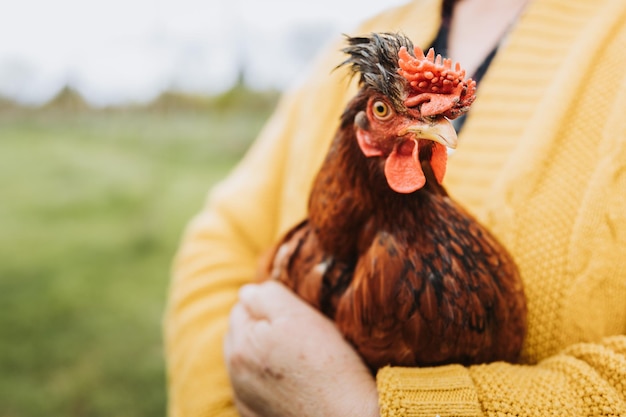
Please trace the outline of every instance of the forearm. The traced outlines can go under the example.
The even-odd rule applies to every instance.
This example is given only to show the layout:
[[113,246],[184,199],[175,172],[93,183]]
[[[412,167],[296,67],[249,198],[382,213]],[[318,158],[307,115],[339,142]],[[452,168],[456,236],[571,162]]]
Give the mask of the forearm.
[[286,153],[294,128],[290,121],[298,108],[294,103],[297,93],[283,97],[279,107],[256,142],[230,176],[212,191],[206,207],[191,222],[183,238],[175,260],[164,326],[167,358],[170,415],[179,417],[233,414],[232,396],[222,353],[223,339],[228,326],[228,315],[236,300],[238,288],[254,279],[259,255],[275,241]]
[[166,348],[168,368],[169,403],[171,416],[190,416],[213,415],[219,410],[227,415],[229,410],[233,412],[230,389],[222,355],[223,337],[227,329],[227,316],[236,299],[237,289],[252,277],[254,266],[254,258],[242,248],[237,248],[228,225],[213,212],[200,214],[193,224],[180,249],[174,269],[174,278],[171,285],[169,303],[165,321]]
[[275,214],[280,181],[281,141],[286,140],[283,134],[273,138],[267,135],[256,143],[233,173],[213,191],[205,208],[190,223],[180,245],[173,268],[173,273],[164,325],[168,371],[169,415],[179,417],[218,415],[228,415],[235,412],[222,352],[223,338],[228,326],[228,315],[236,300],[238,288],[254,279],[259,254],[272,242],[275,231]]

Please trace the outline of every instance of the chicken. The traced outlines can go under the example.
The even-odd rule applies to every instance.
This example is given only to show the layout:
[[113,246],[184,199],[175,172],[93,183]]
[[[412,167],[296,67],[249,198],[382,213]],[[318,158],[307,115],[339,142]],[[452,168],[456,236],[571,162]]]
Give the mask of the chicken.
[[386,33],[348,39],[347,60],[339,66],[348,66],[359,78],[360,89],[344,111],[335,138],[312,187],[308,209],[308,218],[293,228],[279,241],[262,267],[261,277],[280,281],[331,319],[373,371],[385,365],[422,366],[452,363],[471,364],[502,360],[514,362],[518,357],[526,330],[526,302],[518,270],[510,255],[494,236],[448,195],[442,184],[446,169],[447,147],[455,148],[457,136],[450,120],[466,112],[474,99],[475,84],[458,65],[429,51],[427,57],[403,35]]

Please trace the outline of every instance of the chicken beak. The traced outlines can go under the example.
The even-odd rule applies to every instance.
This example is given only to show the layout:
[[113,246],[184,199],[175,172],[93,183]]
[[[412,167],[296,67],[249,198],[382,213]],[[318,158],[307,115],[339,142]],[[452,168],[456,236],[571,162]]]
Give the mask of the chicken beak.
[[429,122],[418,121],[403,129],[400,136],[403,136],[410,133],[415,135],[416,139],[424,139],[436,142],[453,149],[457,148],[458,139],[457,134],[451,122],[446,117],[441,117]]

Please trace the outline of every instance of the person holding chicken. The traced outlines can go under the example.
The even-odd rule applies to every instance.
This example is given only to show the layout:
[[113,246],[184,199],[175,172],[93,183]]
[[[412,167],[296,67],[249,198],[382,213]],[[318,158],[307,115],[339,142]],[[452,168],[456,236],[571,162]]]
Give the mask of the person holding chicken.
[[[423,50],[433,45],[438,52],[461,63],[478,83],[476,100],[458,125],[458,148],[448,159],[444,177],[432,164],[433,151],[424,156],[431,163],[412,168],[410,157],[420,140],[404,156],[403,145],[395,149],[394,171],[423,172],[427,188],[442,182],[448,193],[483,224],[509,252],[519,271],[525,294],[527,327],[520,354],[516,359],[479,364],[450,363],[422,366],[382,366],[374,375],[334,323],[284,286],[274,281],[252,285],[260,255],[307,216],[308,198],[347,103],[355,96],[357,85],[346,88],[346,71],[328,72],[344,60],[339,43],[316,63],[311,80],[285,96],[255,145],[229,178],[214,190],[206,208],[191,222],[177,257],[165,325],[171,416],[241,415],[246,416],[415,416],[550,415],[626,415],[626,172],[626,3],[620,0],[448,1],[444,2],[417,0],[373,18],[359,29],[360,34],[401,31]],[[354,149],[369,153],[375,141],[362,138]],[[367,132],[370,126],[363,118],[353,123]],[[389,186],[405,187],[393,179]]]

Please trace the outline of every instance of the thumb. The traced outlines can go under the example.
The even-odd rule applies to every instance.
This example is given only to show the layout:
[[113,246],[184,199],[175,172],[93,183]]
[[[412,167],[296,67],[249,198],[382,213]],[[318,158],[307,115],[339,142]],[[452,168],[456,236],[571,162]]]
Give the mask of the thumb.
[[239,300],[253,318],[257,320],[265,320],[272,321],[279,317],[292,316],[300,313],[307,309],[312,309],[300,298],[285,286],[275,281],[268,281],[261,284],[248,284],[243,286],[239,292]]

